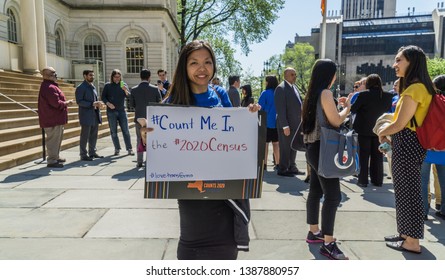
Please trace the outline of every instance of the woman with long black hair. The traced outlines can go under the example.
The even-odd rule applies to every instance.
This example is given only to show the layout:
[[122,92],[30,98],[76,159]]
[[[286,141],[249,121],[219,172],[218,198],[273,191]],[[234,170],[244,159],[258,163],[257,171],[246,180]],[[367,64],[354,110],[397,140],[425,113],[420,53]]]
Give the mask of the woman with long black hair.
[[[335,63],[329,59],[321,59],[316,61],[313,67],[307,94],[303,103],[302,120],[304,139],[304,143],[306,143],[306,158],[311,170],[309,193],[306,206],[307,210],[307,222],[309,225],[309,230],[306,241],[309,243],[322,243],[320,250],[321,254],[331,259],[342,260],[348,259],[343,252],[339,249],[333,236],[335,220],[337,209],[341,199],[340,185],[339,178],[326,178],[318,174],[318,166],[319,162],[321,127],[338,128],[345,120],[350,111],[351,105],[350,100],[353,94],[352,93],[347,97],[339,97],[338,103],[344,108],[338,113],[336,101],[333,94],[330,89],[335,81],[337,68]],[[319,215],[320,203],[322,196],[324,200],[321,213],[321,230],[319,226]]]
[[427,70],[426,55],[420,47],[411,45],[399,48],[393,67],[400,80],[400,98],[396,106],[393,122],[380,131],[378,135],[381,143],[390,141],[386,136],[392,136],[392,170],[395,196],[397,228],[398,234],[385,237],[386,245],[396,250],[421,254],[420,240],[424,235],[424,210],[421,191],[421,166],[427,151],[420,145],[416,133],[416,125],[421,126],[426,115],[435,89]]

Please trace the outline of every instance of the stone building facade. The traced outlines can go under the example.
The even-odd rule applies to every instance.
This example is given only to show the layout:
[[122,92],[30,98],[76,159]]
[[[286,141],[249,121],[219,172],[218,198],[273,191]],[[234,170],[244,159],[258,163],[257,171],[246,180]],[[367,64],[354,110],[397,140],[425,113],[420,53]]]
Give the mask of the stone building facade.
[[116,68],[120,69],[126,82],[131,86],[139,83],[139,73],[142,68],[149,68],[153,74],[153,79],[157,79],[156,70],[162,68],[172,75],[179,53],[180,43],[177,22],[177,0],[0,0],[0,65],[0,69],[28,73],[38,73],[40,69],[48,65],[53,66],[57,71],[59,77],[69,80],[81,79],[79,73],[80,69],[90,66],[97,67],[100,74],[99,80],[107,83],[112,70]]

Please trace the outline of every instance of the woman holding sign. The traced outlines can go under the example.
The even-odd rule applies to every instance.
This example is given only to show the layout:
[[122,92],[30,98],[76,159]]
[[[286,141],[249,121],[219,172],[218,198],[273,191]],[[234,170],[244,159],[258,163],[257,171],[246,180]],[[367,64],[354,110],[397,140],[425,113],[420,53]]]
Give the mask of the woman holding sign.
[[[202,260],[209,259],[237,259],[238,250],[248,251],[249,238],[248,233],[248,225],[250,217],[250,208],[248,200],[178,200],[180,219],[180,235],[177,253],[178,259],[198,259]],[[186,45],[181,51],[169,94],[166,98],[166,103],[204,107],[233,107],[225,90],[216,92],[209,84],[216,72],[216,61],[214,53],[210,45],[206,42],[199,40],[195,40]],[[261,108],[258,104],[249,104],[249,111],[256,112]]]

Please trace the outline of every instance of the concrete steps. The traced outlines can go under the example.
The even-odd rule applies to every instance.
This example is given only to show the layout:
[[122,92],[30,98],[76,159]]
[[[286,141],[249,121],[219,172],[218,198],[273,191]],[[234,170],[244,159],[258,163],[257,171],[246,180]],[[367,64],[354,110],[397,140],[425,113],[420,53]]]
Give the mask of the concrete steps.
[[[26,117],[6,118],[0,118],[0,129],[6,129],[19,127],[37,125],[39,124],[39,120],[37,115],[33,115],[33,116]],[[72,111],[71,109],[68,115],[68,120],[71,120],[78,119],[78,114],[76,109],[76,112],[70,112]]]
[[[35,134],[27,136],[22,136],[21,141],[19,141],[15,138],[11,140],[7,141],[2,141],[2,145],[0,148],[0,156],[2,156],[13,153],[36,147],[42,146],[42,132],[40,127],[39,129]],[[77,118],[70,126],[66,125],[64,129],[64,139],[76,138],[78,140],[80,133],[80,127]],[[100,128],[103,126],[107,127],[106,131],[108,131],[108,122],[103,122],[100,126],[99,130],[104,130]]]
[[[37,108],[38,95],[42,78],[19,73],[9,72],[0,72],[0,170],[2,170],[43,157],[42,148],[42,130],[39,126],[38,115],[36,114]],[[79,145],[80,131],[80,126],[78,120],[78,107],[75,105],[68,108],[68,122],[65,126],[64,135],[61,150]],[[64,93],[67,99],[75,99],[75,89],[73,85],[62,81],[58,81],[59,86]],[[106,110],[102,110],[102,116],[103,122],[99,129],[99,138],[110,135],[107,117]],[[130,128],[134,127],[134,113],[129,112],[128,115]],[[22,104],[28,108],[19,105]]]
[[[33,160],[42,159],[42,146],[40,141],[38,146],[24,150],[19,151],[8,154],[0,157],[0,170],[4,170],[10,168],[26,163]],[[74,147],[79,145],[79,137],[72,137],[68,139],[65,139],[65,133],[63,142],[62,140],[61,151],[69,148]],[[100,129],[98,133],[98,138],[106,137],[110,135],[109,130],[107,124],[107,129]],[[79,135],[80,133],[80,127],[79,129]]]
[[[37,113],[37,112],[30,111],[29,109],[24,109],[22,106],[21,109],[16,109],[0,110],[0,120],[13,119],[17,118],[30,117],[34,117],[38,118]],[[69,113],[76,113],[76,115],[78,111],[78,107],[69,107]]]

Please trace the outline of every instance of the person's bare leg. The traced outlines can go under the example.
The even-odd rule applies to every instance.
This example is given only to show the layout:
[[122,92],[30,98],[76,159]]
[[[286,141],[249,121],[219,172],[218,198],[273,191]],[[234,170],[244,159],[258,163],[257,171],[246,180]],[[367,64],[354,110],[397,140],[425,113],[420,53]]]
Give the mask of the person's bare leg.
[[278,165],[280,159],[279,156],[279,143],[277,142],[272,142],[273,150],[273,155],[275,160],[275,164]]

